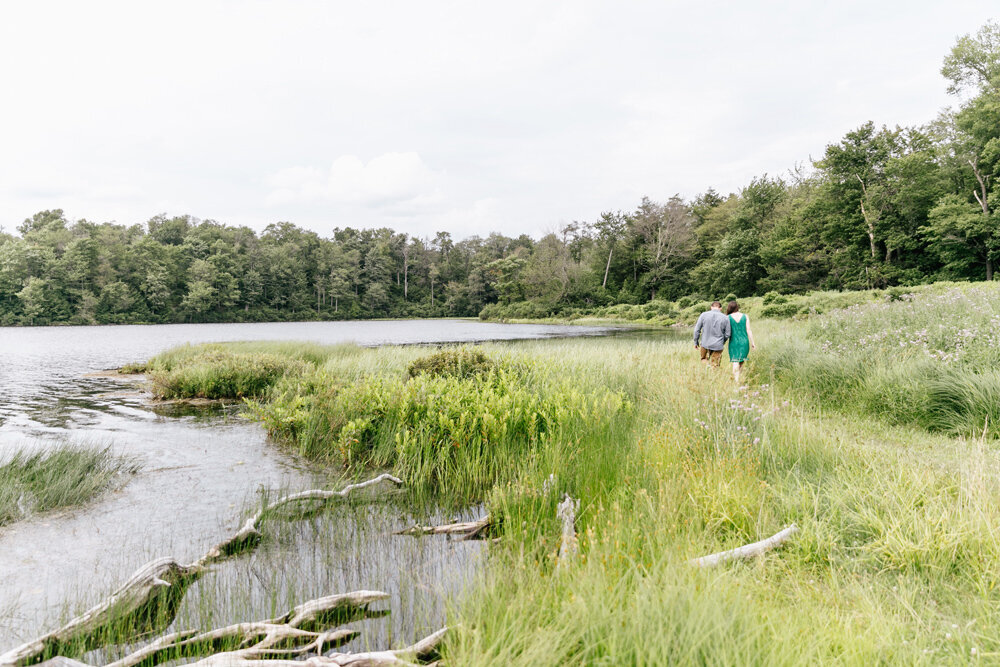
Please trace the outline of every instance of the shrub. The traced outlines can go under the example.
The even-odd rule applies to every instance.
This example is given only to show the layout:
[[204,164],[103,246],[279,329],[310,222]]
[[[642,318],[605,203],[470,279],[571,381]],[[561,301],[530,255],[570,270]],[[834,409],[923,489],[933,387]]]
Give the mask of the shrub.
[[764,305],[787,303],[788,297],[774,291],[770,291],[765,294],[762,301]]
[[495,371],[499,368],[499,363],[487,355],[479,348],[463,348],[444,350],[416,360],[411,363],[407,370],[409,376],[414,377],[421,374],[426,374],[434,376],[447,376],[465,378],[484,373]]
[[800,306],[796,303],[792,302],[788,303],[784,302],[775,302],[766,306],[760,311],[762,316],[768,318],[791,318],[800,312]]

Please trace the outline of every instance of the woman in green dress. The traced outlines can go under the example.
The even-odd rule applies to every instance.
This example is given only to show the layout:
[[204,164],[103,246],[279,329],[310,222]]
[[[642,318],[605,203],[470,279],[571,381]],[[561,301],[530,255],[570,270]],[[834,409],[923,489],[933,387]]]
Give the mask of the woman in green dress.
[[751,348],[756,349],[754,338],[748,322],[747,316],[739,311],[739,304],[735,301],[729,301],[726,311],[730,321],[731,331],[731,336],[728,342],[728,355],[733,367],[733,376],[735,381],[739,383],[741,371]]

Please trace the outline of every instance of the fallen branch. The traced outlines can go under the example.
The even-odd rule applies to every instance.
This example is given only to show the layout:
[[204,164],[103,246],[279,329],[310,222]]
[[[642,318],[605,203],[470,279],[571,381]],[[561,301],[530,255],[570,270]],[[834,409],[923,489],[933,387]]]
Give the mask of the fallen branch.
[[486,515],[474,521],[453,523],[435,526],[425,526],[415,525],[409,528],[393,533],[399,535],[417,536],[447,534],[458,534],[467,535],[477,534],[490,524],[490,516]]
[[261,541],[260,523],[285,505],[312,501],[324,505],[332,500],[345,498],[352,492],[386,481],[402,486],[402,481],[388,473],[369,480],[349,485],[339,491],[309,490],[283,497],[248,519],[236,534],[209,549],[207,553],[194,563],[183,565],[170,558],[160,558],[143,565],[117,590],[108,598],[60,628],[0,655],[0,666],[21,666],[33,664],[55,655],[74,656],[108,644],[125,643],[160,632],[172,623],[188,587],[208,570],[208,566],[233,556],[253,550]]
[[[420,659],[434,654],[444,634],[442,630],[405,649],[358,654],[323,654],[357,637],[360,633],[354,630],[334,629],[338,625],[384,613],[370,610],[368,604],[389,598],[388,594],[377,591],[357,591],[346,594],[329,596],[303,603],[280,618],[250,623],[240,623],[200,633],[196,631],[176,632],[162,637],[139,650],[111,663],[106,667],[135,667],[188,658],[202,658],[197,665],[303,665],[302,659],[313,656],[310,662],[318,665],[407,664],[403,659]],[[80,661],[63,658],[56,661],[64,667],[93,667]]]
[[195,663],[195,667],[238,667],[244,665],[248,667],[303,667],[304,664],[308,667],[335,666],[340,667],[376,667],[384,665],[413,665],[415,661],[423,662],[436,656],[448,628],[443,628],[404,649],[350,653],[335,653],[327,655],[318,654],[304,663],[293,659],[268,659],[266,652],[257,652],[256,647],[225,653],[219,653]]
[[780,546],[799,531],[798,526],[794,523],[769,538],[733,549],[705,556],[689,561],[690,564],[699,567],[711,567],[731,560],[752,558]]
[[344,499],[351,493],[388,480],[397,486],[402,486],[403,482],[391,474],[385,473],[369,480],[349,485],[339,491],[309,490],[285,496],[265,507],[246,521],[236,534],[211,548],[196,564],[203,566],[208,565],[255,548],[262,537],[259,528],[263,520],[275,514],[279,508],[288,505],[315,501],[319,506],[312,509],[315,510],[331,501]]

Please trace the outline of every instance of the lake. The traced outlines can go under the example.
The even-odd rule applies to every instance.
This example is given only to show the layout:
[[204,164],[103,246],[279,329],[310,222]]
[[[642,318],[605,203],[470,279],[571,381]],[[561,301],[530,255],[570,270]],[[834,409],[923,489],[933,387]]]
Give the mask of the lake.
[[[102,447],[139,459],[141,471],[115,491],[82,508],[54,512],[0,529],[0,651],[49,631],[108,595],[144,562],[166,555],[188,563],[234,531],[262,490],[300,490],[328,484],[331,477],[311,471],[292,456],[268,443],[263,428],[240,417],[238,408],[182,411],[152,407],[133,381],[87,375],[147,358],[179,344],[244,340],[292,340],[334,344],[352,341],[362,345],[453,343],[609,334],[611,328],[485,323],[469,320],[388,321],[13,328],[0,328],[0,460],[19,450],[45,448],[64,441]],[[479,510],[473,507],[457,516],[436,516],[433,508],[419,510],[396,500],[375,504],[351,504],[306,521],[284,526],[253,555],[223,563],[190,589],[175,626],[210,626],[275,617],[308,598],[360,589],[383,590],[391,594],[389,618],[361,622],[362,636],[351,647],[397,647],[437,629],[444,622],[446,597],[467,583],[480,557],[481,543],[452,541],[442,537],[415,539],[390,534],[417,521],[471,519]]]

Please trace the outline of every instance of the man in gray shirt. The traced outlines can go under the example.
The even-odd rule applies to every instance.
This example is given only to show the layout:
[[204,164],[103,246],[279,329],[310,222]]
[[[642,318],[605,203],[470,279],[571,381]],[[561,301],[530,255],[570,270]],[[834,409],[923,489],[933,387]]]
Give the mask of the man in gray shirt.
[[711,309],[701,314],[698,319],[694,331],[694,345],[700,352],[702,362],[709,363],[714,367],[719,367],[721,363],[722,350],[731,335],[730,318],[721,312],[721,304],[718,300],[711,303]]

